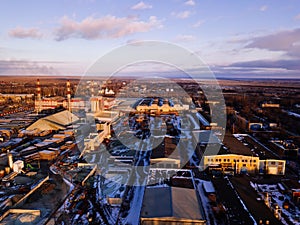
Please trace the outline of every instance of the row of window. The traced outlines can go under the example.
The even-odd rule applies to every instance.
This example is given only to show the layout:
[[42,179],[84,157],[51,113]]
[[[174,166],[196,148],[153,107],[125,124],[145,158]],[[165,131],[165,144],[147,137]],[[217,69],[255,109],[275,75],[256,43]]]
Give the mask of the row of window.
[[274,165],[278,164],[280,166],[284,165],[283,164],[283,162],[278,162],[273,161],[269,162],[269,164]]
[[[221,161],[225,162],[229,162],[232,160],[230,159],[225,159],[225,157],[222,161],[222,159],[217,159],[219,158],[215,159],[215,162],[223,162]],[[208,158],[208,162],[214,162],[214,158]],[[248,160],[246,159],[242,159],[241,162],[246,162],[247,164]],[[250,163],[256,163],[256,160],[249,160]],[[238,163],[239,162],[241,161],[238,159],[237,160],[233,160],[233,161]]]

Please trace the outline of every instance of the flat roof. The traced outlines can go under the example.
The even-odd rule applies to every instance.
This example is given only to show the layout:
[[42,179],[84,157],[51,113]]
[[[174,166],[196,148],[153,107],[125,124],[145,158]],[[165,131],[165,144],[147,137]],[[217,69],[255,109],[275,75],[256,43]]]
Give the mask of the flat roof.
[[205,191],[205,192],[210,193],[215,193],[215,189],[212,183],[213,182],[208,181],[210,182],[205,181],[204,183],[203,181],[203,187]]
[[205,220],[200,210],[198,199],[196,195],[196,191],[193,189],[174,187],[147,187],[145,191],[143,202],[143,206],[141,212],[141,218],[169,218],[184,219],[201,220]]
[[192,132],[193,136],[197,142],[197,143],[202,144],[222,144],[222,143],[219,138],[215,135],[213,131],[209,130],[197,130]]

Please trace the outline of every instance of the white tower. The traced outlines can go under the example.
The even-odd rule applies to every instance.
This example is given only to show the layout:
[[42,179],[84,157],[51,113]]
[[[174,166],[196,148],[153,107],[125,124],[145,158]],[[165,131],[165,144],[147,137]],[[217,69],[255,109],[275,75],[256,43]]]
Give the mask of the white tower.
[[67,80],[67,95],[68,105],[68,109],[71,113],[71,91],[70,82],[71,81]]
[[13,169],[13,158],[12,154],[8,151],[7,150],[8,155],[7,153],[8,161],[8,166],[11,168],[9,169]]
[[91,107],[91,111],[94,112],[98,112],[103,110],[103,97],[101,96],[95,96],[90,98]]
[[35,103],[35,109],[37,112],[37,113],[41,112],[42,108],[41,110],[41,102],[42,104],[41,99],[41,92],[40,81],[41,80],[37,79],[36,88],[37,93]]
[[92,79],[91,86],[91,95],[93,98],[94,94],[94,81]]

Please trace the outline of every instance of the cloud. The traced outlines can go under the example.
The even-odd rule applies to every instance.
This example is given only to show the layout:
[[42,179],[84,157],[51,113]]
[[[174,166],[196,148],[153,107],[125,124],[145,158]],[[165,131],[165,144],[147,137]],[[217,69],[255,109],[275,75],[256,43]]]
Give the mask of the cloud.
[[259,10],[263,12],[267,10],[268,8],[268,6],[266,5],[262,5],[264,6],[261,6]]
[[175,39],[175,41],[180,42],[190,42],[196,40],[196,37],[192,35],[178,35]]
[[59,75],[59,74],[56,69],[55,69],[48,64],[52,62],[39,62],[35,61],[19,60],[0,60],[0,75]]
[[299,78],[300,70],[300,28],[293,28],[295,29],[280,30],[270,33],[263,32],[259,34],[255,33],[252,33],[236,35],[227,40],[213,41],[214,46],[203,46],[197,54],[208,63],[212,65],[212,69],[219,77],[254,78]]
[[39,29],[35,28],[27,28],[17,27],[15,28],[10,30],[8,33],[10,37],[18,38],[22,39],[29,38],[35,39],[39,39],[43,36],[40,32]]
[[204,24],[205,22],[205,20],[201,20],[197,21],[194,25],[193,23],[192,27],[197,28]]
[[177,18],[181,19],[185,19],[191,16],[192,12],[191,14],[191,11],[186,10],[186,11],[179,12],[175,13],[177,12],[172,12],[171,15],[176,17]]
[[144,3],[145,2],[141,1],[135,5],[130,8],[133,10],[138,10],[151,9],[152,7],[152,5]]
[[300,44],[299,46],[300,38],[300,28],[296,28],[296,29],[280,31],[275,33],[263,36],[253,38],[247,41],[251,42],[250,43],[246,45],[246,48],[255,48],[266,49],[272,51],[284,51],[289,56],[296,57],[300,57]]
[[195,1],[193,0],[187,0],[185,3],[185,5],[193,6],[196,5]]
[[261,60],[256,60],[240,61],[226,65],[222,65],[212,66],[212,71],[218,75],[222,77],[250,78],[279,78],[281,79],[286,78],[286,79],[290,78],[292,79],[299,78],[300,70],[300,59],[259,59]]
[[162,22],[154,16],[149,17],[148,21],[143,21],[139,20],[135,17],[117,17],[109,15],[99,18],[88,17],[79,22],[76,21],[65,16],[61,19],[60,23],[61,23],[60,27],[56,29],[55,33],[57,42],[71,38],[94,39],[99,39],[118,38],[126,36],[135,33],[143,32],[147,32],[153,29],[158,28],[162,28]]
[[297,20],[300,20],[300,14],[299,14],[295,16],[296,21]]
[[229,65],[229,67],[233,67],[252,68],[256,68],[271,69],[275,69],[294,70],[300,70],[300,59],[292,59],[288,60],[258,60],[243,62],[239,62]]
[[126,41],[126,44],[133,44],[138,43],[144,41],[141,39],[130,39]]
[[224,66],[226,67],[211,67],[211,69],[217,77],[221,78],[225,78],[248,79],[254,79],[252,78],[259,79],[298,79],[299,77],[299,71],[295,70],[289,70],[278,68],[267,68],[235,67],[228,67]]

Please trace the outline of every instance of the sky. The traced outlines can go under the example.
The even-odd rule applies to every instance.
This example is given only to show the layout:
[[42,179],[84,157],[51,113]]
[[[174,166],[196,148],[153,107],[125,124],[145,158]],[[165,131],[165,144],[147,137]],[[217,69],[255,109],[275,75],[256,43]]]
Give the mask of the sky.
[[[81,75],[99,58],[114,49],[126,44],[146,40],[154,40],[174,43],[198,55],[203,62],[219,77],[232,78],[300,78],[300,0],[294,0],[223,0],[146,0],[142,1],[130,0],[29,0],[25,1],[9,0],[2,0],[1,4],[0,25],[0,75]],[[151,71],[150,66],[142,69]]]

